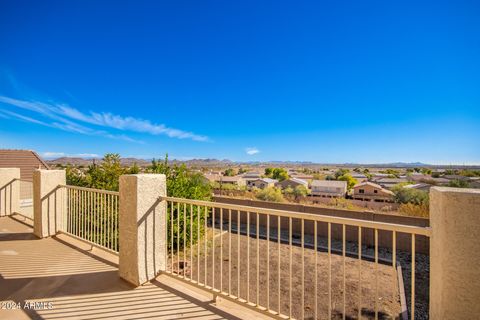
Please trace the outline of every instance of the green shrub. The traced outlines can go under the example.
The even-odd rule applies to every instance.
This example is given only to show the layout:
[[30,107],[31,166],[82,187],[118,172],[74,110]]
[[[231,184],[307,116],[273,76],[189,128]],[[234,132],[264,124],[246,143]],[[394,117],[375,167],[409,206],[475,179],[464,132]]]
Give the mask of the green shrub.
[[256,192],[255,197],[260,200],[264,201],[279,202],[284,202],[285,200],[280,189],[274,187],[270,187]]

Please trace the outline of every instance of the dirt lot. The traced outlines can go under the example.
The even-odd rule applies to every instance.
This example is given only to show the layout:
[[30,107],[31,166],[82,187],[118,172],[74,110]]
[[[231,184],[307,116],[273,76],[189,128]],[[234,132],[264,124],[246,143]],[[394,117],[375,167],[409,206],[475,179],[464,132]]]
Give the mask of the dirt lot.
[[[230,233],[216,229],[214,238],[211,229],[206,241],[202,240],[199,247],[193,246],[192,254],[187,248],[185,260],[181,252],[179,260],[187,262],[185,270],[181,262],[179,273],[207,285],[276,311],[280,309],[281,313],[298,319],[302,318],[302,248],[295,245],[291,247],[287,244],[278,245],[276,235],[272,234],[272,241],[259,239],[235,234],[237,228],[233,228],[234,232]],[[334,319],[342,319],[344,308],[346,319],[358,319],[358,310],[361,305],[361,319],[375,319],[375,304],[377,304],[378,319],[390,319],[397,318],[400,312],[400,298],[398,292],[397,274],[391,266],[384,265],[362,260],[360,269],[358,259],[335,254],[329,255],[325,252],[319,252],[309,248],[304,248],[304,319],[314,319],[315,309],[315,282],[317,283],[317,319],[328,319],[329,298],[331,302],[331,314]],[[329,268],[331,264],[330,272],[331,292],[329,295]],[[315,263],[318,270],[316,282],[315,280]],[[292,310],[288,309],[291,294]],[[290,254],[292,258],[292,270],[290,271]],[[173,269],[176,273],[179,268],[175,264]],[[259,263],[257,272],[257,252]],[[343,279],[345,271],[345,291]],[[174,263],[178,262],[175,256]]]

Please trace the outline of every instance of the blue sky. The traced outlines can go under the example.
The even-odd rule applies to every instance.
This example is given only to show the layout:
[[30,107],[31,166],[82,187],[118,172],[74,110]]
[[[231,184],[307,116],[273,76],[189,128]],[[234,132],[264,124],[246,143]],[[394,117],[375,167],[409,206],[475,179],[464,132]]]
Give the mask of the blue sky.
[[480,5],[474,1],[376,1],[291,1],[9,1],[1,1],[0,9],[0,148],[31,148],[48,157],[67,155],[101,155],[107,152],[144,158],[161,157],[168,152],[173,158],[225,158],[242,161],[299,160],[329,163],[342,162],[379,163],[393,161],[471,164],[480,162]]

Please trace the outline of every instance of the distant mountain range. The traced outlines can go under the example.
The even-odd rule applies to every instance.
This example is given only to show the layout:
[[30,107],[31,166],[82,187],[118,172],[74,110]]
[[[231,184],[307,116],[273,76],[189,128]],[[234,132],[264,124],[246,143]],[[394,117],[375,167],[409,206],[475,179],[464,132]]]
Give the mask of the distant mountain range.
[[[174,159],[169,161],[171,163],[186,164],[187,166],[202,167],[224,167],[230,165],[270,166],[287,166],[318,167],[360,167],[383,168],[400,168],[423,167],[451,167],[447,165],[443,166],[431,165],[419,162],[406,163],[404,162],[399,162],[380,164],[338,163],[340,164],[324,163],[317,163],[305,161],[269,161],[261,162],[257,161],[245,162],[238,162],[225,159],[221,160],[217,159],[201,159],[179,160]],[[63,157],[53,160],[47,160],[46,162],[53,165],[64,165],[87,166],[94,163],[100,164],[103,160],[99,159],[91,159],[76,157]],[[151,159],[125,158],[121,158],[121,165],[130,166],[136,163],[139,166],[147,166],[151,164]]]
[[[45,160],[50,165],[67,165],[82,166],[86,166],[90,165],[94,163],[100,164],[102,161],[102,159],[92,158],[68,157],[62,157],[52,160]],[[121,164],[125,166],[132,166],[135,162],[139,166],[146,166],[152,163],[151,162],[143,159],[131,158],[121,158]]]

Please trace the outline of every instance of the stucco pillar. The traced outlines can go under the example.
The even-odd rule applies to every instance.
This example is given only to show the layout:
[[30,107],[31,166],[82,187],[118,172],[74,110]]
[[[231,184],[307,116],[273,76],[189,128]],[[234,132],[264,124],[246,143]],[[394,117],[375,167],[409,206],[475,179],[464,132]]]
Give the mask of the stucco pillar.
[[37,237],[42,238],[55,235],[59,229],[64,215],[64,211],[66,208],[66,198],[57,186],[66,184],[66,175],[65,170],[35,170],[33,176],[33,193],[34,215],[34,233]]
[[0,168],[0,216],[7,216],[19,211],[20,195],[20,182],[14,179],[20,179],[20,168]]
[[162,174],[137,174],[135,175],[121,175],[120,180],[119,249],[119,271],[120,277],[133,284],[138,286],[156,277],[166,266],[165,256],[166,232],[166,203],[158,198],[166,195],[166,177]]
[[434,320],[457,319],[476,319],[480,314],[480,242],[479,238],[480,232],[480,189],[468,189],[435,187],[430,190],[430,221],[432,232],[430,243],[430,319]]

